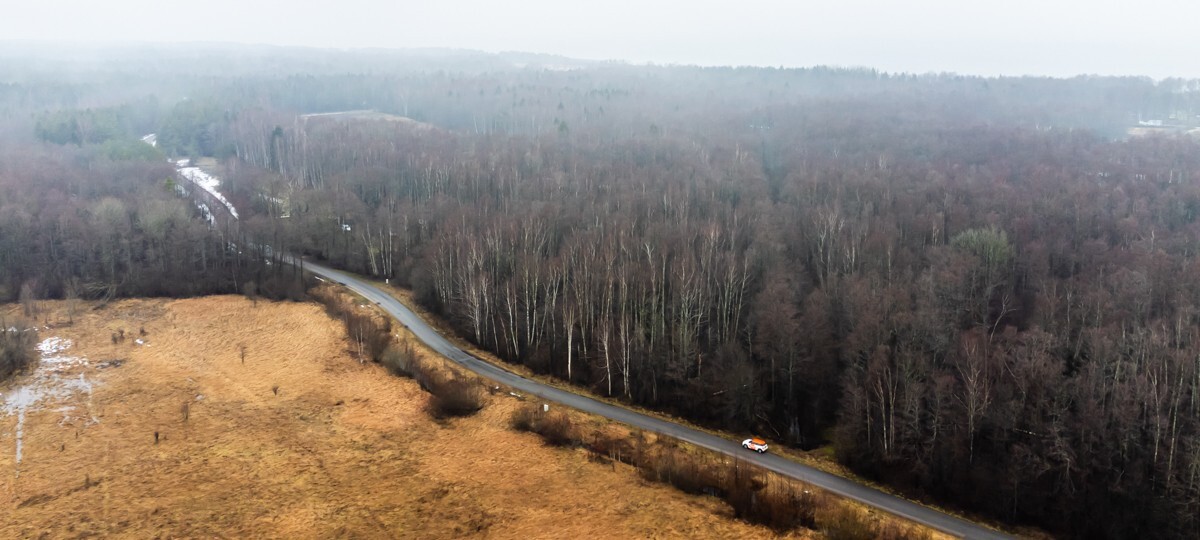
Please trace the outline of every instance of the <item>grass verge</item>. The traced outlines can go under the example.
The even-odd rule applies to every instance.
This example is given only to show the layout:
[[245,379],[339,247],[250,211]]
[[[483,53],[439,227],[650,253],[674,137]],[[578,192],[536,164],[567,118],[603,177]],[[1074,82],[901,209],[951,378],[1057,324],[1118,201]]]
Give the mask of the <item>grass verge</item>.
[[633,466],[644,480],[667,484],[689,494],[703,494],[718,497],[728,505],[736,518],[752,523],[766,526],[781,534],[803,529],[819,530],[830,538],[841,539],[883,538],[896,540],[932,538],[931,532],[919,526],[899,524],[894,520],[873,519],[864,515],[859,507],[801,482],[777,474],[749,463],[705,450],[687,446],[666,437],[652,442],[641,433],[631,437],[607,430],[590,428],[573,421],[568,413],[556,407],[552,412],[533,404],[516,409],[511,415],[510,427],[516,430],[537,433],[548,445],[584,448],[595,462],[618,461]]
[[445,365],[438,366],[420,359],[409,340],[396,340],[392,333],[391,318],[382,313],[372,304],[360,304],[351,296],[329,285],[323,285],[313,289],[310,294],[322,304],[330,315],[342,321],[349,335],[356,346],[360,362],[368,359],[382,364],[391,374],[413,378],[430,396],[427,412],[437,420],[472,415],[482,409],[485,403],[484,393],[479,381]]

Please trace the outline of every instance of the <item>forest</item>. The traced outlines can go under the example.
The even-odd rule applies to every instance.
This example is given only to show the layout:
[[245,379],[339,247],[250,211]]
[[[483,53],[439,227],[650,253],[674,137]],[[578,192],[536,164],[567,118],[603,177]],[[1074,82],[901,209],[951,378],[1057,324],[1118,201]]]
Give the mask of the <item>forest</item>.
[[[1097,77],[1063,79],[891,74],[862,69],[709,68],[580,62],[562,58],[441,51],[333,53],[259,49],[186,51],[168,47],[151,51],[114,50],[84,69],[58,51],[0,55],[0,111],[11,120],[0,129],[0,300],[240,293],[300,298],[304,283],[277,256],[293,252],[410,287],[421,304],[450,321],[463,337],[505,359],[605,395],[719,428],[754,433],[804,449],[828,447],[854,471],[918,498],[1072,538],[1195,537],[1200,529],[1200,139],[1186,131],[1200,125],[1200,81]],[[180,180],[168,158],[215,158],[239,218],[209,221],[178,191]],[[1158,118],[1178,128],[1143,137],[1127,136],[1127,128]],[[156,132],[158,147],[140,142]]]

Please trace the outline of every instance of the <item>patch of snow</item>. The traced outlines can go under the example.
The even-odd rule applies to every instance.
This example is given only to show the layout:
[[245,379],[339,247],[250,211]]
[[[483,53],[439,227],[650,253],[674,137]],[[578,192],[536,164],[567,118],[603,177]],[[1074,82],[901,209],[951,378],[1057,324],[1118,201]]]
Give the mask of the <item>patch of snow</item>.
[[154,147],[158,146],[157,145],[157,139],[156,134],[152,133],[146,135],[141,138],[141,141]]
[[281,198],[269,196],[265,194],[259,193],[258,197],[277,207],[280,211],[279,218],[290,218],[290,213],[287,202]]
[[[36,346],[42,357],[40,362],[33,372],[24,379],[24,383],[9,392],[0,403],[0,414],[7,416],[16,415],[17,421],[15,431],[15,462],[18,468],[23,458],[23,440],[27,411],[39,409],[40,404],[61,401],[79,393],[85,393],[90,397],[94,386],[83,371],[74,376],[64,376],[66,371],[79,367],[89,367],[88,359],[60,354],[74,345],[70,340],[51,336],[41,342]],[[71,407],[61,407],[55,410],[64,413],[64,421],[68,420]],[[93,423],[99,420],[92,418]],[[19,468],[15,473],[19,475]]]
[[52,337],[44,340],[40,343],[36,347],[43,357],[61,352],[71,347],[74,343],[70,340],[56,337]]
[[1,410],[8,415],[21,412],[40,401],[42,397],[35,389],[29,386],[21,386],[10,392],[3,403]]
[[71,406],[63,406],[53,410],[62,414],[63,416],[59,423],[60,427],[72,419],[71,413],[74,412],[75,408]]
[[282,198],[270,196],[259,192],[258,197],[261,199],[278,206],[283,207],[287,206],[287,202]]
[[205,220],[211,225],[215,225],[215,218],[206,204],[198,202],[196,204],[198,209],[200,209]]
[[229,211],[236,220],[239,216],[235,208],[217,189],[221,182],[215,177],[207,173],[198,167],[187,166],[186,160],[180,160],[179,164],[177,164],[178,172],[185,178],[203,189],[223,204]]
[[23,436],[26,413],[26,407],[20,407],[18,414],[18,418],[15,430],[15,438],[16,442],[15,447],[15,463],[19,466],[22,460],[23,446]]

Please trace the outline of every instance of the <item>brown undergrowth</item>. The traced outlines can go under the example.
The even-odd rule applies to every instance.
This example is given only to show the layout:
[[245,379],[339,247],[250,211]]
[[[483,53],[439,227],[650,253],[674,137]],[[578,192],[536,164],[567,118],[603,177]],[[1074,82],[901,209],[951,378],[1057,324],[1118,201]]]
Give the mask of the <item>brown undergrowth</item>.
[[485,405],[483,385],[477,378],[465,375],[461,370],[451,367],[444,362],[430,360],[418,355],[412,339],[392,334],[391,319],[372,305],[365,303],[344,289],[326,284],[312,289],[309,294],[324,306],[331,317],[341,320],[351,341],[355,343],[360,361],[370,360],[380,363],[394,375],[412,378],[431,395],[427,410],[434,418],[443,419],[473,415]]
[[557,407],[549,412],[542,406],[532,404],[514,410],[509,425],[516,430],[537,433],[548,445],[560,447],[578,447],[586,450],[594,461],[605,463],[621,462],[633,466],[645,480],[670,485],[688,494],[716,496],[726,503],[736,518],[768,527],[779,534],[808,529],[822,532],[829,539],[930,539],[934,534],[922,527],[884,516],[872,516],[855,505],[800,482],[743,461],[680,443],[672,438],[649,437],[644,433],[577,423],[567,411]]

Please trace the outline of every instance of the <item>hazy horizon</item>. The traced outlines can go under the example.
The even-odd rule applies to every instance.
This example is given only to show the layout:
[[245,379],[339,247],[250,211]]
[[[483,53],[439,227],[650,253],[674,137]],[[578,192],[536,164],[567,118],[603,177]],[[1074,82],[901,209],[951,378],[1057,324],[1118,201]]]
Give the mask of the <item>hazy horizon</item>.
[[489,52],[519,51],[593,60],[614,60],[635,63],[804,67],[818,65],[871,68],[906,73],[949,72],[976,75],[1031,75],[1070,76],[1082,74],[1200,78],[1200,34],[1196,31],[1200,8],[1180,0],[1147,0],[1135,10],[1114,1],[1045,3],[1023,0],[992,6],[975,6],[949,0],[916,0],[901,6],[876,6],[866,0],[852,0],[831,5],[771,0],[751,0],[734,7],[711,1],[639,3],[628,0],[568,4],[536,0],[513,5],[470,0],[431,4],[345,0],[336,8],[310,1],[248,3],[214,0],[202,5],[143,0],[114,0],[103,4],[80,0],[51,0],[12,8],[0,24],[0,39],[10,41],[97,43],[231,43],[345,49],[451,48]]

